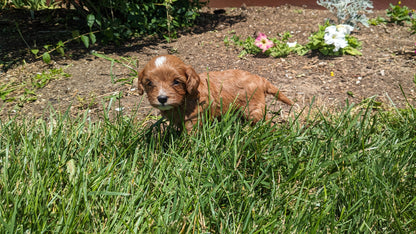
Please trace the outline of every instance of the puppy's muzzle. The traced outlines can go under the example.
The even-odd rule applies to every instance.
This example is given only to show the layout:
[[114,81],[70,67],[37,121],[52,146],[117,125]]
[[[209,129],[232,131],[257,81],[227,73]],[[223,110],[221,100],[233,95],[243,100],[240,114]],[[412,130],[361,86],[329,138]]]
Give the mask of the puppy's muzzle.
[[161,95],[157,97],[157,101],[158,100],[161,105],[162,103],[162,105],[167,103],[168,99],[169,98],[165,95]]
[[156,106],[158,109],[164,111],[172,109],[174,107],[171,105],[167,104],[168,100],[168,96],[164,95],[159,95],[157,98],[157,99],[159,103],[160,104]]

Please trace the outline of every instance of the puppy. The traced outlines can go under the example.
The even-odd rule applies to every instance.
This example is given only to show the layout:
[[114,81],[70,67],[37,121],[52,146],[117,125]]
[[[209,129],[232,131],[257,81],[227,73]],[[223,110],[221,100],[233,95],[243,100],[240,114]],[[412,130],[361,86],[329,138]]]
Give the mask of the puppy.
[[293,102],[284,95],[273,85],[268,81],[261,77],[242,70],[229,70],[218,72],[214,72],[202,73],[198,75],[192,67],[186,64],[177,57],[172,55],[163,55],[151,59],[139,74],[138,85],[138,91],[141,96],[146,91],[150,104],[154,107],[160,110],[161,114],[180,130],[184,127],[189,133],[198,121],[199,116],[204,110],[208,110],[210,117],[219,117],[231,107],[238,108],[242,108],[244,118],[255,123],[264,118],[269,119],[265,112],[265,97],[267,93],[278,97],[277,99],[289,105],[293,105]]

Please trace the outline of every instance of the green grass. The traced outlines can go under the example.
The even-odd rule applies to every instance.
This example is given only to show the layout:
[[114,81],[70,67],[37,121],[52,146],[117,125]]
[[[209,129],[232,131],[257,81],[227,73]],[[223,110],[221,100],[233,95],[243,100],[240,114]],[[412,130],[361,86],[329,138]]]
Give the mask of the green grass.
[[106,118],[99,122],[90,122],[86,114],[75,119],[65,115],[51,114],[48,120],[2,121],[0,135],[0,233],[46,232],[69,233],[79,232],[94,233],[166,232],[229,233],[269,233],[328,232],[332,233],[383,232],[407,233],[416,230],[416,130],[415,109],[370,112],[372,105],[356,114],[358,107],[348,105],[336,114],[319,113],[302,121],[290,119],[287,123],[271,127],[266,122],[252,126],[242,122],[234,115],[227,115],[221,122],[205,123],[198,132],[190,135],[173,133],[169,130],[159,133],[158,126],[146,127],[132,116],[120,116],[113,120]]

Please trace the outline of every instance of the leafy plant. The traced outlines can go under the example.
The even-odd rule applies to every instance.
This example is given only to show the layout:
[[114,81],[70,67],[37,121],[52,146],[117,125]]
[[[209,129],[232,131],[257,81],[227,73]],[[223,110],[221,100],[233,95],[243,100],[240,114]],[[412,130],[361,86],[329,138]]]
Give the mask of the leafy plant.
[[56,51],[56,52],[62,56],[66,55],[65,54],[65,45],[71,42],[76,41],[82,41],[82,42],[86,48],[89,48],[91,44],[95,44],[96,42],[96,38],[95,33],[100,32],[98,31],[92,31],[93,26],[96,21],[95,16],[91,14],[87,16],[87,27],[88,25],[90,31],[81,35],[80,34],[78,30],[76,30],[72,32],[72,38],[69,39],[63,42],[64,41],[58,41],[55,46],[49,45],[44,45],[43,48],[47,51],[38,56],[39,52],[39,49],[31,49],[31,51],[36,57],[36,59],[42,58],[43,61],[48,64],[51,62],[51,54]]
[[34,78],[32,80],[32,86],[36,88],[42,88],[46,86],[51,80],[54,80],[67,77],[66,78],[70,77],[70,75],[69,74],[64,72],[63,69],[64,68],[53,68],[43,72],[39,74],[36,74]]
[[385,18],[378,16],[375,18],[373,18],[369,19],[368,23],[371,25],[375,26],[380,24],[384,24],[388,22],[387,21]]
[[416,19],[413,14],[413,17],[411,21],[411,27],[410,25],[411,33],[411,34],[415,34],[416,32]]
[[32,10],[36,11],[47,8],[52,5],[53,5],[54,1],[54,0],[49,1],[49,3],[47,3],[47,0],[2,0],[4,1],[3,6],[3,8],[7,6],[19,9],[24,8],[28,8]]
[[[37,59],[41,58],[46,63],[50,63],[52,53],[56,52],[61,55],[65,55],[65,45],[70,42],[77,41],[82,42],[87,49],[98,40],[104,43],[112,41],[117,43],[135,37],[140,37],[148,35],[157,35],[162,36],[168,41],[172,38],[176,38],[178,31],[194,25],[195,20],[199,14],[198,10],[207,3],[199,0],[190,1],[188,0],[159,0],[155,1],[139,0],[118,0],[114,1],[110,0],[100,1],[81,0],[77,1],[69,1],[77,10],[82,18],[84,18],[89,31],[85,33],[75,30],[71,38],[65,41],[60,40],[56,43],[44,45],[42,49],[36,48],[32,48],[26,43],[30,51],[35,55]],[[27,7],[29,3],[26,1],[14,0],[21,7]],[[43,2],[47,0],[36,1],[32,0],[30,2]],[[23,34],[21,37],[24,40]]]
[[373,5],[372,1],[368,0],[317,0],[317,4],[322,6],[326,8],[334,14],[336,15],[338,21],[337,24],[348,24],[357,28],[357,24],[360,23],[368,28],[368,19],[364,13],[371,13],[372,11]]
[[395,5],[394,5],[390,3],[390,9],[386,9],[386,13],[389,18],[389,23],[394,23],[399,25],[410,24],[410,28],[411,34],[415,34],[416,32],[416,19],[415,10],[401,5],[401,1],[397,1],[399,2]]
[[357,50],[361,48],[361,42],[358,41],[358,39],[350,35],[345,35],[345,39],[348,44],[347,46],[336,51],[334,51],[335,47],[334,45],[330,45],[325,42],[325,33],[326,28],[330,26],[329,22],[327,22],[323,25],[319,25],[319,31],[315,32],[309,37],[309,41],[306,47],[313,51],[318,51],[324,55],[337,56],[347,54],[356,56],[357,55],[363,55],[359,50]]
[[168,39],[176,37],[178,30],[188,27],[193,25],[195,20],[198,15],[198,10],[206,3],[198,0],[193,1],[185,0],[159,0],[155,1],[135,0],[99,1],[79,0],[70,2],[80,11],[82,15],[94,15],[96,19],[96,26],[102,33],[104,41],[119,41],[135,37],[139,37],[145,35],[162,35]]
[[401,6],[400,1],[395,5],[394,5],[390,3],[390,9],[387,9],[386,12],[388,13],[386,13],[389,18],[389,22],[394,23],[400,25],[404,25],[404,22],[409,23],[411,22],[412,18],[412,11],[406,6]]
[[[234,35],[231,38],[230,37],[232,43],[238,47],[242,47],[243,48],[238,57],[243,57],[248,54],[257,54],[261,53],[261,49],[254,44],[255,43],[255,39],[254,38],[249,36],[246,40],[242,40],[241,41],[240,36]],[[226,36],[225,43],[227,45],[229,45],[229,38],[227,37]]]
[[0,83],[0,99],[7,102],[16,102],[18,106],[22,106],[26,103],[31,102],[37,100],[37,96],[36,91],[46,86],[50,81],[66,77],[72,76],[64,71],[65,68],[53,68],[38,74],[30,78],[29,82],[24,81],[20,81],[13,80],[6,83]]
[[[304,55],[308,50],[301,45],[296,43],[293,47],[288,42],[289,38],[293,36],[288,32],[286,32],[282,35],[278,35],[281,39],[275,38],[271,38],[270,41],[273,42],[273,46],[265,50],[263,54],[267,56],[278,57],[285,57],[292,53],[296,53],[300,55]],[[256,55],[262,53],[262,49],[258,48],[260,47],[256,45],[256,39],[250,36],[245,39],[246,40],[241,40],[239,36],[233,35],[231,38],[227,37],[224,40],[225,45],[230,45],[230,39],[232,43],[238,47],[242,47],[243,48],[239,55],[240,58],[248,54],[252,54]]]
[[414,9],[409,13],[410,18],[411,18],[410,22],[411,26],[410,27],[411,33],[412,35],[416,33],[416,13]]
[[4,101],[10,100],[11,99],[7,96],[12,92],[14,91],[19,87],[15,85],[14,86],[13,82],[6,82],[8,83],[0,84],[0,99]]
[[[309,51],[318,51],[325,55],[334,56],[338,56],[346,54],[353,55],[363,55],[360,51],[361,45],[357,38],[349,34],[353,28],[348,25],[331,26],[328,21],[323,26],[319,26],[319,30],[313,33],[309,38],[309,42],[305,46],[295,43],[288,43],[288,39],[293,36],[287,32],[282,35],[280,35],[281,39],[274,38],[268,39],[262,37],[266,36],[262,34],[256,39],[250,36],[245,40],[241,40],[239,36],[233,35],[231,38],[227,37],[224,40],[224,44],[228,46],[230,43],[243,48],[238,57],[242,57],[248,54],[252,54],[256,55],[262,53],[267,56],[278,57],[285,57],[291,53],[295,53],[301,56],[305,55]],[[326,29],[329,27],[335,28],[340,31],[336,31],[337,37],[342,36],[342,38],[335,38],[339,41],[344,42],[343,46],[329,43],[326,39]],[[259,42],[260,37],[265,42]],[[338,42],[335,39],[334,42]]]
[[96,100],[97,98],[95,93],[90,93],[89,96],[85,97],[78,95],[76,96],[78,103],[76,106],[77,108],[82,110],[86,109],[90,109],[98,105],[98,101]]

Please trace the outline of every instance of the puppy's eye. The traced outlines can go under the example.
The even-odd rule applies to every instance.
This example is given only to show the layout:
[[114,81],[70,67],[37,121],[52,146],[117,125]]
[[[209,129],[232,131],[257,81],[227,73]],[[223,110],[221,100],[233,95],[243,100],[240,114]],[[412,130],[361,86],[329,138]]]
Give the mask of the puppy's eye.
[[176,79],[173,81],[173,85],[177,85],[181,83],[178,79]]
[[145,83],[146,86],[153,86],[153,85],[152,81],[148,80],[146,80]]

